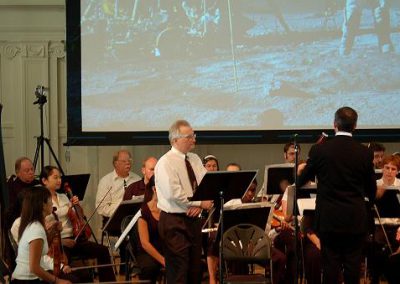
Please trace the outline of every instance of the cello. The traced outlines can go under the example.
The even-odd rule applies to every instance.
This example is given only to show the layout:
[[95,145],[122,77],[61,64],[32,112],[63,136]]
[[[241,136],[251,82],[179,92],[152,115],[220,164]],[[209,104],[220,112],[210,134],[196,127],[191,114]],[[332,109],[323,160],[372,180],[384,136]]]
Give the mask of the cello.
[[[85,217],[84,214],[82,207],[78,204],[73,204],[68,211],[68,216],[73,228],[73,235],[75,239],[75,241],[88,241],[91,236],[91,230]],[[64,185],[64,190],[67,195],[69,199],[72,199],[73,195],[71,188],[68,182],[67,181]]]

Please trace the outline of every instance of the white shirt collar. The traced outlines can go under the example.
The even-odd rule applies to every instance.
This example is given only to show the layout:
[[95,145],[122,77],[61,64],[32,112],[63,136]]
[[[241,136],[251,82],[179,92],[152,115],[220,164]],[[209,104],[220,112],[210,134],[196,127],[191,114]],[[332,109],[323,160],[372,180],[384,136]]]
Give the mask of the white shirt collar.
[[343,131],[337,131],[335,134],[335,136],[345,136],[352,137],[352,133]]
[[171,151],[178,155],[182,157],[182,159],[185,159],[187,154],[185,154],[180,151],[173,146],[171,147]]

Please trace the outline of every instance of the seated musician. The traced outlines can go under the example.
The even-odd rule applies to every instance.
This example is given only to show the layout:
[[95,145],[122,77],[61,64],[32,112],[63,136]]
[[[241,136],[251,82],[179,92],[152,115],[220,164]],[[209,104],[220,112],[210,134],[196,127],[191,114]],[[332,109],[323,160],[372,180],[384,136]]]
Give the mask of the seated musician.
[[154,173],[154,169],[157,162],[157,159],[154,157],[148,157],[142,162],[142,166],[141,171],[143,175],[142,179],[131,184],[126,188],[124,193],[123,200],[130,200],[135,196],[140,196],[145,194],[146,185],[147,185],[150,179],[153,175]]
[[[59,169],[53,166],[45,166],[40,175],[40,179],[43,185],[50,191],[54,208],[56,206],[56,213],[62,225],[61,235],[63,248],[70,262],[72,256],[77,256],[97,259],[97,264],[102,265],[111,263],[109,253],[107,247],[88,240],[85,235],[85,231],[84,229],[80,236],[73,236],[73,227],[69,216],[70,216],[73,205],[79,205],[79,200],[77,196],[73,196],[70,201],[67,196],[56,192],[61,187],[61,175]],[[115,275],[111,266],[98,268],[100,282],[111,281],[115,281]],[[54,220],[53,214],[46,216],[46,220]]]
[[[18,250],[18,255],[16,260],[17,265],[12,274],[12,278],[11,283],[46,283],[67,284],[72,282],[64,279],[64,273],[57,276],[48,271],[54,268],[44,262],[44,257],[47,253],[49,248],[48,239],[45,228],[45,216],[52,213],[52,204],[50,192],[45,188],[28,188],[24,197],[20,221],[17,240],[19,241]],[[71,269],[67,266],[63,266],[63,272],[71,272]]]
[[[295,275],[296,262],[295,253],[295,242],[294,229],[292,225],[293,215],[287,215],[287,209],[288,191],[289,187],[286,188],[281,201],[282,218],[278,216],[276,218],[280,224],[278,228],[277,226],[278,233],[273,240],[275,248],[282,253],[286,253],[287,262],[286,263],[286,277],[285,282],[292,283]],[[312,228],[313,226],[313,220],[312,215],[308,215],[303,216],[302,224],[304,231],[304,259],[305,275],[308,283],[317,284],[321,284],[321,279],[320,242],[318,237]],[[299,174],[305,166],[305,162],[300,162],[298,169]]]
[[387,274],[387,279],[389,284],[391,284],[400,283],[400,268],[399,270],[400,264],[400,227],[398,227],[396,233],[396,238],[395,236],[396,242],[396,247],[398,248],[393,247],[393,249],[395,249],[394,253],[390,256],[388,265]]
[[157,206],[157,195],[154,183],[154,177],[151,177],[146,187],[144,202],[141,208],[141,216],[138,220],[138,225],[139,244],[132,244],[137,247],[136,258],[140,268],[139,279],[142,280],[149,280],[153,283],[156,283],[160,270],[160,269],[165,267],[165,260],[162,254],[161,245],[158,230],[158,223],[160,215],[160,210]]
[[35,179],[34,172],[35,172],[33,164],[31,160],[27,157],[19,157],[15,162],[15,174],[17,175],[12,175],[7,181],[7,185],[9,193],[9,203],[11,207],[17,200],[18,193],[24,189],[41,183]]
[[[219,246],[217,238],[217,232],[211,232],[205,236],[206,238],[203,237],[203,246],[207,256],[207,264],[209,276],[209,283],[212,284],[217,283],[217,275],[219,256]],[[208,155],[203,158],[203,166],[209,171],[219,171],[219,163],[217,158],[213,155]],[[218,222],[219,216],[218,212],[214,211],[211,217],[209,222],[213,225]]]
[[[396,235],[396,227],[392,225],[384,225],[382,226],[376,226],[375,230],[373,246],[373,253],[369,262],[371,265],[370,269],[372,278],[371,283],[379,283],[380,277],[382,274],[387,276],[390,272],[388,265],[390,254],[391,254],[390,247],[394,248],[398,245],[398,241],[395,239]],[[395,176],[398,174],[400,167],[400,159],[396,156],[391,155],[383,157],[383,167],[382,172],[383,174],[381,179],[377,180],[377,190],[375,204],[376,202],[378,213],[381,215],[385,213],[385,203],[383,199],[384,193],[388,190],[387,187],[392,186],[400,187],[400,180]],[[388,241],[385,236],[385,232],[388,237]]]

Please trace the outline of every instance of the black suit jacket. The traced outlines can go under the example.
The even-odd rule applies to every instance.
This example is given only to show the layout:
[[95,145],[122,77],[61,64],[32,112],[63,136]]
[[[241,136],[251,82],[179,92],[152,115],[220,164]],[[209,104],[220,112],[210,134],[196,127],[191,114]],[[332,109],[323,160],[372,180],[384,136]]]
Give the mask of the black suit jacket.
[[376,191],[376,182],[372,160],[373,160],[373,153],[363,145],[355,141],[352,137],[339,135],[323,144],[314,145],[310,150],[307,164],[298,181],[300,186],[316,175],[317,179],[317,194],[315,218],[315,222],[317,232],[324,233],[338,233],[359,234],[366,233],[368,229],[368,219],[369,213],[366,206],[365,197],[367,197],[372,205]]

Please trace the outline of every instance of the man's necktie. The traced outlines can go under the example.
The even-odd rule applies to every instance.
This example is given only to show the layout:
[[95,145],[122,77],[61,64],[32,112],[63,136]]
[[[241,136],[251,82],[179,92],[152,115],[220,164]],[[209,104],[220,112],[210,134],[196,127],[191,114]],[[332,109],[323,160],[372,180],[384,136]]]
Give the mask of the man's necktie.
[[124,178],[123,183],[124,190],[126,190],[127,187],[127,183],[125,179]]
[[193,192],[196,191],[197,187],[197,182],[195,174],[191,165],[188,159],[188,156],[185,156],[185,162],[189,178],[192,188]]

